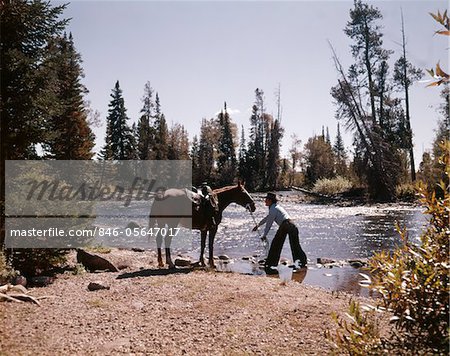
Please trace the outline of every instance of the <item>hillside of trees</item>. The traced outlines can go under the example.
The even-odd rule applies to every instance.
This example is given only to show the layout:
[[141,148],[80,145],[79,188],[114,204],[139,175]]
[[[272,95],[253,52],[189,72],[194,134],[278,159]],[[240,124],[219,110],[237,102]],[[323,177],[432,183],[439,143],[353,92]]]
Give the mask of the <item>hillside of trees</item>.
[[[321,180],[345,179],[352,187],[364,189],[373,200],[392,201],[399,196],[398,186],[410,184],[417,179],[431,180],[439,153],[439,138],[448,135],[448,86],[442,91],[443,105],[435,144],[431,152],[425,154],[418,169],[414,166],[413,137],[410,122],[410,86],[424,74],[407,59],[404,22],[399,20],[399,31],[403,36],[403,44],[398,54],[383,47],[382,14],[377,8],[356,0],[343,30],[352,42],[350,49],[354,61],[346,68],[330,46],[339,80],[325,95],[336,104],[337,136],[330,139],[329,128],[322,128],[322,134],[310,138],[303,144],[295,134],[291,138],[292,144],[286,157],[281,156],[281,144],[284,132],[281,110],[281,97],[279,89],[276,103],[277,115],[268,114],[263,88],[256,88],[248,132],[235,124],[227,109],[226,101],[216,117],[202,119],[200,132],[190,135],[182,124],[176,123],[169,127],[164,112],[163,100],[149,82],[144,83],[140,117],[132,118],[128,116],[120,81],[113,78],[108,114],[100,119],[106,128],[105,141],[100,152],[96,156],[93,150],[95,139],[91,126],[93,115],[85,96],[88,91],[82,84],[83,72],[81,55],[71,34],[65,32],[69,20],[63,20],[65,5],[55,6],[43,1],[1,1],[1,149],[1,198],[4,202],[4,161],[13,159],[126,160],[192,160],[193,184],[198,185],[205,181],[213,187],[227,185],[242,179],[250,191],[261,191],[301,186],[311,189]],[[342,129],[353,133],[353,148],[345,148],[341,135]]]

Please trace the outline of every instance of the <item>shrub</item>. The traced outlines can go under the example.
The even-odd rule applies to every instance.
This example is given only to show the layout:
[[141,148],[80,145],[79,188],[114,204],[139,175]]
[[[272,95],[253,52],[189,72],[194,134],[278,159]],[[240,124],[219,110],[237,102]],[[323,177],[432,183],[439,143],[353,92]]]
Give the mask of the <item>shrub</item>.
[[[428,190],[423,185],[418,187],[422,202],[426,207],[425,213],[431,216],[428,228],[422,234],[420,244],[409,241],[407,231],[398,229],[404,243],[392,252],[383,252],[375,254],[369,261],[373,279],[370,287],[381,294],[381,304],[393,314],[391,321],[396,327],[388,339],[382,340],[372,331],[363,339],[344,337],[342,330],[346,331],[351,334],[358,331],[360,326],[357,321],[350,324],[338,323],[339,329],[335,336],[328,336],[340,350],[345,350],[351,354],[351,350],[360,348],[363,343],[365,348],[376,350],[381,342],[384,349],[389,349],[401,354],[405,353],[424,354],[449,354],[449,274],[450,270],[449,247],[450,230],[449,225],[449,209],[450,198],[448,178],[445,184],[442,180],[438,185],[440,193]],[[444,174],[448,177],[450,173],[450,150],[444,150],[444,154],[440,160]]]
[[66,261],[66,256],[69,250],[53,249],[19,249],[17,250],[6,250],[7,254],[11,260],[12,267],[26,277],[38,276],[44,273],[51,273],[54,268],[58,267]]
[[366,314],[363,313],[359,303],[351,300],[349,304],[349,313],[346,315],[350,322],[342,318],[340,318],[333,312],[333,317],[339,328],[334,335],[328,330],[325,333],[326,338],[332,341],[334,345],[334,347],[340,350],[345,350],[351,355],[361,355],[361,356],[378,354],[382,345],[381,341],[378,321],[374,315],[375,311],[373,310]]
[[315,182],[313,189],[313,192],[322,194],[327,195],[334,195],[343,193],[347,192],[351,190],[353,186],[352,182],[347,179],[343,177],[338,176],[338,177],[330,179],[321,179]]
[[417,190],[415,186],[413,184],[409,183],[404,183],[406,184],[401,184],[396,187],[396,197],[401,200],[404,201],[415,201],[417,198]]
[[0,285],[4,284],[8,282],[17,274],[15,270],[11,267],[10,262],[9,264],[5,255],[1,250],[0,252]]

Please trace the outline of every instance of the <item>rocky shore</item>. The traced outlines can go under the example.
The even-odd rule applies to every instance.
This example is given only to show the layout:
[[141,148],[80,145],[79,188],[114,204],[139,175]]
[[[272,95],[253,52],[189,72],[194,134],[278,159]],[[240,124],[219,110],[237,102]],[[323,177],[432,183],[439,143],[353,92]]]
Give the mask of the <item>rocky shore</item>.
[[155,255],[150,252],[137,252],[117,250],[107,256],[117,265],[127,267],[119,272],[105,273],[68,273],[58,276],[54,282],[46,287],[29,289],[29,294],[41,301],[39,305],[23,302],[0,302],[0,354],[5,355],[233,355],[251,354],[270,355],[280,354],[293,355],[325,355],[333,349],[324,336],[324,331],[337,327],[331,316],[332,311],[343,315],[347,311],[350,295],[330,292],[293,281],[283,285],[278,277],[252,276],[203,270],[180,269],[176,271],[157,270]]

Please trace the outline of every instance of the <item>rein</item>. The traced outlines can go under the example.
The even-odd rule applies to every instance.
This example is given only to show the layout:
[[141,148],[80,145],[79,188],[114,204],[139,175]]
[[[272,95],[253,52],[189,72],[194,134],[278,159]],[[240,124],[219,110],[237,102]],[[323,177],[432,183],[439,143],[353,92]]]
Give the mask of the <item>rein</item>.
[[[269,250],[269,245],[267,239],[267,237],[265,240],[261,240],[259,229],[257,227],[257,231],[260,242],[261,242],[265,252],[265,255],[267,258]],[[252,218],[255,225],[256,226],[258,225],[252,211],[251,212],[250,206],[251,205],[247,204],[246,208],[249,212]]]

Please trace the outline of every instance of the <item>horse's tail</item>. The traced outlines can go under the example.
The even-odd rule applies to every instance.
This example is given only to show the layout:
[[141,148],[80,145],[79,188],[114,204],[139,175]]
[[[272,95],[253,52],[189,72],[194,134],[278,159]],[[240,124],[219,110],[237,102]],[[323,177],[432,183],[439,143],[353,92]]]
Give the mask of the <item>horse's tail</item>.
[[158,222],[157,218],[158,218],[157,212],[158,210],[158,202],[155,200],[152,205],[150,212],[149,217],[148,227],[151,228],[155,227],[155,226]]

